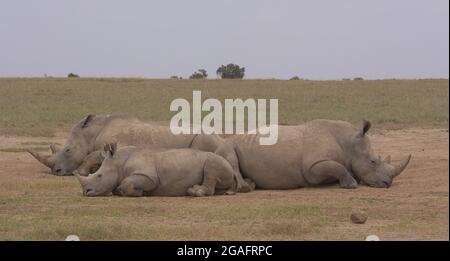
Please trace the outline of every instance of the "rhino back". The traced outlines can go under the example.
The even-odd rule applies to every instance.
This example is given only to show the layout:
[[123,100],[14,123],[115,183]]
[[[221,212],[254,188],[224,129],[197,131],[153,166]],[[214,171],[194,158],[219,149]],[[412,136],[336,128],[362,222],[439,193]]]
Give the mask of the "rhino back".
[[174,135],[168,127],[144,123],[135,119],[117,119],[108,123],[102,130],[97,137],[94,143],[95,149],[100,149],[107,143],[116,142],[120,145],[149,146],[163,148],[184,148],[189,147],[195,135]]

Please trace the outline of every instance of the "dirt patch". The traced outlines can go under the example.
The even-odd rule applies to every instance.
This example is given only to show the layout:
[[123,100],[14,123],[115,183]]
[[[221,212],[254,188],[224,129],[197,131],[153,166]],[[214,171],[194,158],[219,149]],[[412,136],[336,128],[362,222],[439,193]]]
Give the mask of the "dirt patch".
[[59,131],[55,133],[54,137],[38,137],[26,136],[8,135],[0,136],[0,148],[26,147],[41,146],[47,146],[51,143],[55,143],[64,144],[65,140],[69,134],[65,132]]
[[[252,193],[204,198],[171,198],[163,197],[141,198],[86,198],[81,196],[81,190],[74,177],[57,177],[49,175],[49,171],[26,153],[12,153],[0,152],[0,182],[2,186],[0,193],[0,240],[13,239],[64,239],[67,234],[78,234],[82,239],[133,239],[162,240],[170,239],[187,240],[215,239],[258,240],[339,240],[343,239],[364,240],[367,235],[375,234],[382,240],[448,240],[449,230],[449,134],[447,129],[415,129],[379,130],[371,136],[374,148],[382,156],[390,154],[394,162],[410,152],[413,156],[411,163],[402,175],[397,178],[390,189],[378,189],[361,186],[355,190],[347,190],[332,186],[284,191],[256,191]],[[64,143],[64,132],[54,138],[0,137],[0,147],[24,147],[23,143],[48,142]],[[366,224],[354,224],[349,220],[353,209],[359,209],[369,214]]]

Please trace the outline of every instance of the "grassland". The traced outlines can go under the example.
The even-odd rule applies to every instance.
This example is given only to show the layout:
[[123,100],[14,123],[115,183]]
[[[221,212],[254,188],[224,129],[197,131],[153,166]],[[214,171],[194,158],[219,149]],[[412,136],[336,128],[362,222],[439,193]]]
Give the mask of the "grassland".
[[[383,240],[448,239],[449,224],[448,199],[448,121],[449,97],[448,80],[315,81],[245,80],[159,80],[133,79],[16,79],[2,78],[0,85],[0,240],[63,240],[68,234],[76,234],[83,240],[325,240],[353,239],[362,241],[368,234],[376,234]],[[340,119],[358,123],[363,119],[371,120],[375,128],[382,128],[380,132],[370,132],[376,151],[382,155],[391,154],[394,160],[407,153],[413,153],[413,159],[404,174],[397,178],[390,189],[377,189],[361,186],[355,190],[346,190],[333,186],[307,188],[285,191],[256,191],[252,193],[204,198],[170,197],[127,198],[115,197],[86,198],[81,195],[81,188],[74,177],[60,177],[49,175],[47,169],[23,151],[26,147],[48,152],[50,142],[63,142],[68,128],[87,114],[123,112],[135,115],[145,120],[168,121],[174,113],[169,110],[170,102],[176,98],[192,99],[192,90],[201,90],[203,98],[279,98],[279,119],[282,124],[294,124],[317,118]],[[353,208],[363,210],[369,214],[369,220],[363,225],[352,224],[348,218]]]
[[202,90],[202,100],[212,97],[222,101],[226,98],[279,98],[279,123],[284,124],[295,124],[317,118],[339,119],[357,123],[364,119],[370,119],[376,127],[401,127],[405,126],[442,127],[448,125],[449,94],[448,80],[385,80],[363,81],[304,81],[260,80],[160,80],[138,79],[103,79],[23,78],[1,78],[0,83],[0,131],[4,134],[10,134],[40,136],[51,136],[56,129],[66,129],[86,115],[91,114],[122,112],[137,116],[145,120],[168,121],[174,113],[169,110],[170,102],[177,97],[192,100],[192,90]]

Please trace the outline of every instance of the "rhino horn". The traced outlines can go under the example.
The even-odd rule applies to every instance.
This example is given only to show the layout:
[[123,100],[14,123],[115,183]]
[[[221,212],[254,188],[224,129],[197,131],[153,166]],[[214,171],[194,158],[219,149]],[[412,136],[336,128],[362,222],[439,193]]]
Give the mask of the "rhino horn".
[[74,174],[74,175],[80,183],[84,191],[84,187],[86,186],[87,182],[87,178],[83,176],[77,175],[79,174]]
[[50,148],[52,152],[52,154],[54,154],[58,153],[61,149],[61,145],[54,143],[53,142],[50,146]]
[[384,158],[384,162],[388,163],[389,165],[391,162],[391,156],[389,155]]
[[393,177],[395,177],[399,175],[407,166],[409,163],[412,156],[411,155],[411,154],[409,155],[401,161],[398,164],[394,165],[394,173]]
[[27,152],[31,154],[34,158],[43,164],[51,169],[53,168],[54,164],[54,158],[50,155],[44,155],[38,152],[36,152],[30,149],[27,149]]

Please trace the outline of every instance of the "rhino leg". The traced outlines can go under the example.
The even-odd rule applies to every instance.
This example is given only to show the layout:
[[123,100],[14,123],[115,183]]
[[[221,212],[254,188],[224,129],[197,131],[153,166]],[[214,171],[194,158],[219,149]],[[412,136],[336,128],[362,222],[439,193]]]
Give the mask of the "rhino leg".
[[237,186],[237,191],[245,193],[245,192],[249,192],[255,189],[255,183],[249,179],[244,179],[240,173],[238,159],[234,147],[230,142],[223,139],[217,135],[198,134],[194,139],[191,145],[191,148],[196,149],[203,151],[214,152],[214,153],[223,157],[230,163],[232,167],[238,183]]
[[144,175],[137,174],[133,174],[123,180],[117,188],[113,191],[113,195],[123,196],[130,197],[141,197],[146,195],[146,193],[151,191],[156,188],[156,184],[149,179],[149,178]]
[[317,163],[313,165],[309,172],[305,174],[305,178],[308,182],[316,185],[321,184],[328,181],[338,180],[341,188],[357,188],[358,185],[357,182],[351,175],[344,166],[337,162],[329,160],[326,161],[322,161]]
[[191,196],[210,196],[216,194],[234,194],[236,189],[236,184],[234,176],[232,167],[226,160],[219,156],[212,153],[207,159],[204,166],[203,171],[203,181],[201,185],[195,185],[188,189],[187,193]]
[[238,158],[233,144],[229,142],[225,141],[215,152],[215,154],[219,155],[226,159],[230,164],[232,166],[233,172],[237,182],[237,191],[243,193],[251,192],[251,191],[255,189],[255,184],[252,180],[248,179],[244,179],[240,171]]

